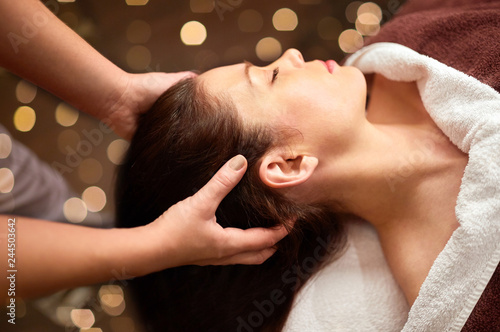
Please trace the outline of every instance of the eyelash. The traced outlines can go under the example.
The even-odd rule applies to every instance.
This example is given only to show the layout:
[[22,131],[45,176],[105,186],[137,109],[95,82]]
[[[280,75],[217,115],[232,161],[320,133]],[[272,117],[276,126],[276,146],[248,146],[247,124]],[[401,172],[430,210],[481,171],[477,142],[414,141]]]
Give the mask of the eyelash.
[[277,79],[279,72],[279,67],[276,67],[273,71],[272,79],[271,83],[272,83]]

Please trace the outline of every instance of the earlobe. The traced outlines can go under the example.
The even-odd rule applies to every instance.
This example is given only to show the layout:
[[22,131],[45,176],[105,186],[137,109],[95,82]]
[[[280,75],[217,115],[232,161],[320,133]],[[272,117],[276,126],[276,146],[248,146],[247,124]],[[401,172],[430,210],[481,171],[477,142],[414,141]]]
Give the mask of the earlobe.
[[259,172],[261,180],[268,186],[274,188],[283,188],[296,186],[308,180],[314,172],[318,164],[318,160],[316,157],[304,155],[300,155],[292,158],[287,158],[276,151],[265,156],[260,167]]

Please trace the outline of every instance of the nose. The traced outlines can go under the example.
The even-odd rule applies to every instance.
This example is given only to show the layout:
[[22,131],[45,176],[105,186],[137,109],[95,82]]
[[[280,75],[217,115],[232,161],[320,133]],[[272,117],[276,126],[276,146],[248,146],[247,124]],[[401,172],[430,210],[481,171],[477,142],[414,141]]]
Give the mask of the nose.
[[302,55],[301,52],[296,49],[291,48],[293,49],[289,49],[281,56],[280,60],[290,62],[294,67],[301,68],[303,67],[305,63]]

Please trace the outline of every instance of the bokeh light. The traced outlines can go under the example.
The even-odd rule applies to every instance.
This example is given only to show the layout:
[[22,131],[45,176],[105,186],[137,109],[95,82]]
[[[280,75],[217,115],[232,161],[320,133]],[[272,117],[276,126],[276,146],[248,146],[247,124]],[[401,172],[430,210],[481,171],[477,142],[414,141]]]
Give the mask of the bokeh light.
[[126,56],[126,60],[128,65],[131,69],[140,71],[146,69],[150,65],[151,61],[151,53],[148,48],[142,45],[135,45],[130,48],[127,52]]
[[241,32],[257,32],[261,30],[264,22],[261,13],[255,10],[251,9],[246,10],[242,11],[238,18],[238,26]]
[[139,44],[143,44],[149,41],[151,34],[151,28],[150,24],[142,20],[135,20],[129,24],[127,28],[126,35],[128,41],[132,43]]
[[379,22],[381,21],[373,14],[371,13],[364,13],[360,15],[359,15],[355,23],[356,29],[360,34],[367,36],[373,36],[375,35],[379,32],[380,28]]
[[87,208],[84,202],[80,199],[76,197],[72,197],[65,202],[63,206],[63,212],[65,217],[69,222],[76,223],[80,223],[86,218],[87,214]]
[[360,49],[363,45],[364,43],[362,35],[357,31],[352,29],[348,29],[348,30],[343,31],[339,37],[339,45],[342,50],[346,53],[353,53]]
[[17,84],[15,93],[16,95],[17,100],[22,103],[27,104],[32,102],[36,96],[37,92],[37,86],[36,86],[29,82],[24,80],[22,80]]
[[180,36],[182,41],[185,45],[201,45],[206,40],[207,36],[207,32],[205,26],[201,23],[197,21],[191,21],[184,24],[180,32]]
[[77,110],[71,106],[63,102],[62,102],[56,107],[55,114],[55,118],[57,123],[64,127],[69,127],[75,124],[77,121],[79,117],[79,111]]
[[112,316],[117,316],[121,314],[124,310],[126,306],[125,304],[124,295],[123,291],[121,287],[116,285],[103,285],[98,292],[101,306],[105,312]]
[[345,12],[345,15],[347,19],[350,23],[355,23],[356,20],[358,15],[357,13],[359,8],[363,3],[364,2],[358,1],[354,1],[347,5]]
[[208,13],[212,12],[215,6],[215,1],[213,0],[190,0],[190,8],[193,13]]
[[116,165],[120,165],[121,164],[127,150],[129,146],[129,144],[126,140],[122,139],[117,139],[112,142],[109,145],[107,149],[107,154],[108,158],[112,163]]
[[87,209],[91,212],[98,212],[102,210],[106,204],[107,200],[105,192],[100,188],[96,186],[91,186],[84,190],[82,194],[82,200],[86,203]]
[[70,314],[71,318],[71,320],[75,326],[76,326],[82,329],[90,329],[93,325],[95,322],[95,317],[93,313],[90,309],[73,309]]
[[126,4],[130,6],[141,6],[145,5],[150,1],[148,0],[126,0]]
[[0,171],[0,193],[10,193],[12,190],[14,186],[14,175],[12,171],[8,168],[1,168]]
[[8,158],[12,150],[12,141],[10,137],[6,134],[4,133],[0,133],[0,159],[3,159]]
[[279,31],[294,31],[298,24],[298,18],[296,13],[292,10],[288,8],[283,8],[278,10],[277,10],[273,16],[272,20],[274,28]]
[[123,300],[124,302],[124,295],[123,290],[120,286],[116,285],[104,285],[102,286],[101,286],[98,293],[100,298],[101,302],[113,307],[118,306]]
[[323,39],[330,41],[337,40],[339,36],[342,31],[342,26],[341,22],[337,19],[333,17],[325,17],[319,21],[317,28],[319,36]]
[[382,11],[380,7],[376,4],[372,2],[368,2],[361,4],[357,10],[357,15],[358,17],[362,15],[367,13],[372,14],[378,19],[378,22],[380,22],[382,18]]
[[78,173],[79,177],[84,183],[91,184],[97,183],[101,179],[103,174],[103,170],[102,166],[100,162],[93,158],[87,158],[82,161],[78,167]]
[[282,47],[280,42],[276,39],[272,37],[267,37],[262,39],[257,43],[256,48],[256,54],[260,60],[265,61],[273,61],[277,59],[281,55],[282,51]]
[[27,132],[31,130],[34,126],[36,121],[36,115],[34,109],[28,106],[21,106],[15,111],[13,120],[15,128],[19,131],[23,132]]
[[102,307],[103,309],[108,315],[113,316],[118,316],[122,314],[126,308],[126,304],[123,300],[118,306],[114,307],[110,307],[106,305],[103,305]]

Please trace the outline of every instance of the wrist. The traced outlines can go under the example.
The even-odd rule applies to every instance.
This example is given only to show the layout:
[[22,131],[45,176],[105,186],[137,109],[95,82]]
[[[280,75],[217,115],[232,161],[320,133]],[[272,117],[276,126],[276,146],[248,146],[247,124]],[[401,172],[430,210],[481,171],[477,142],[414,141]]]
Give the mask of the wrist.
[[118,121],[125,111],[131,109],[130,93],[132,81],[130,74],[124,71],[120,70],[119,75],[116,75],[116,79],[112,85],[112,88],[106,96],[94,110],[94,115],[109,126],[111,126]]
[[132,228],[116,228],[108,230],[113,233],[111,233],[108,240],[110,247],[109,253],[105,258],[108,262],[108,267],[112,278],[124,279],[141,276],[161,270],[158,266],[160,261],[157,242],[154,238],[154,235],[146,225]]

